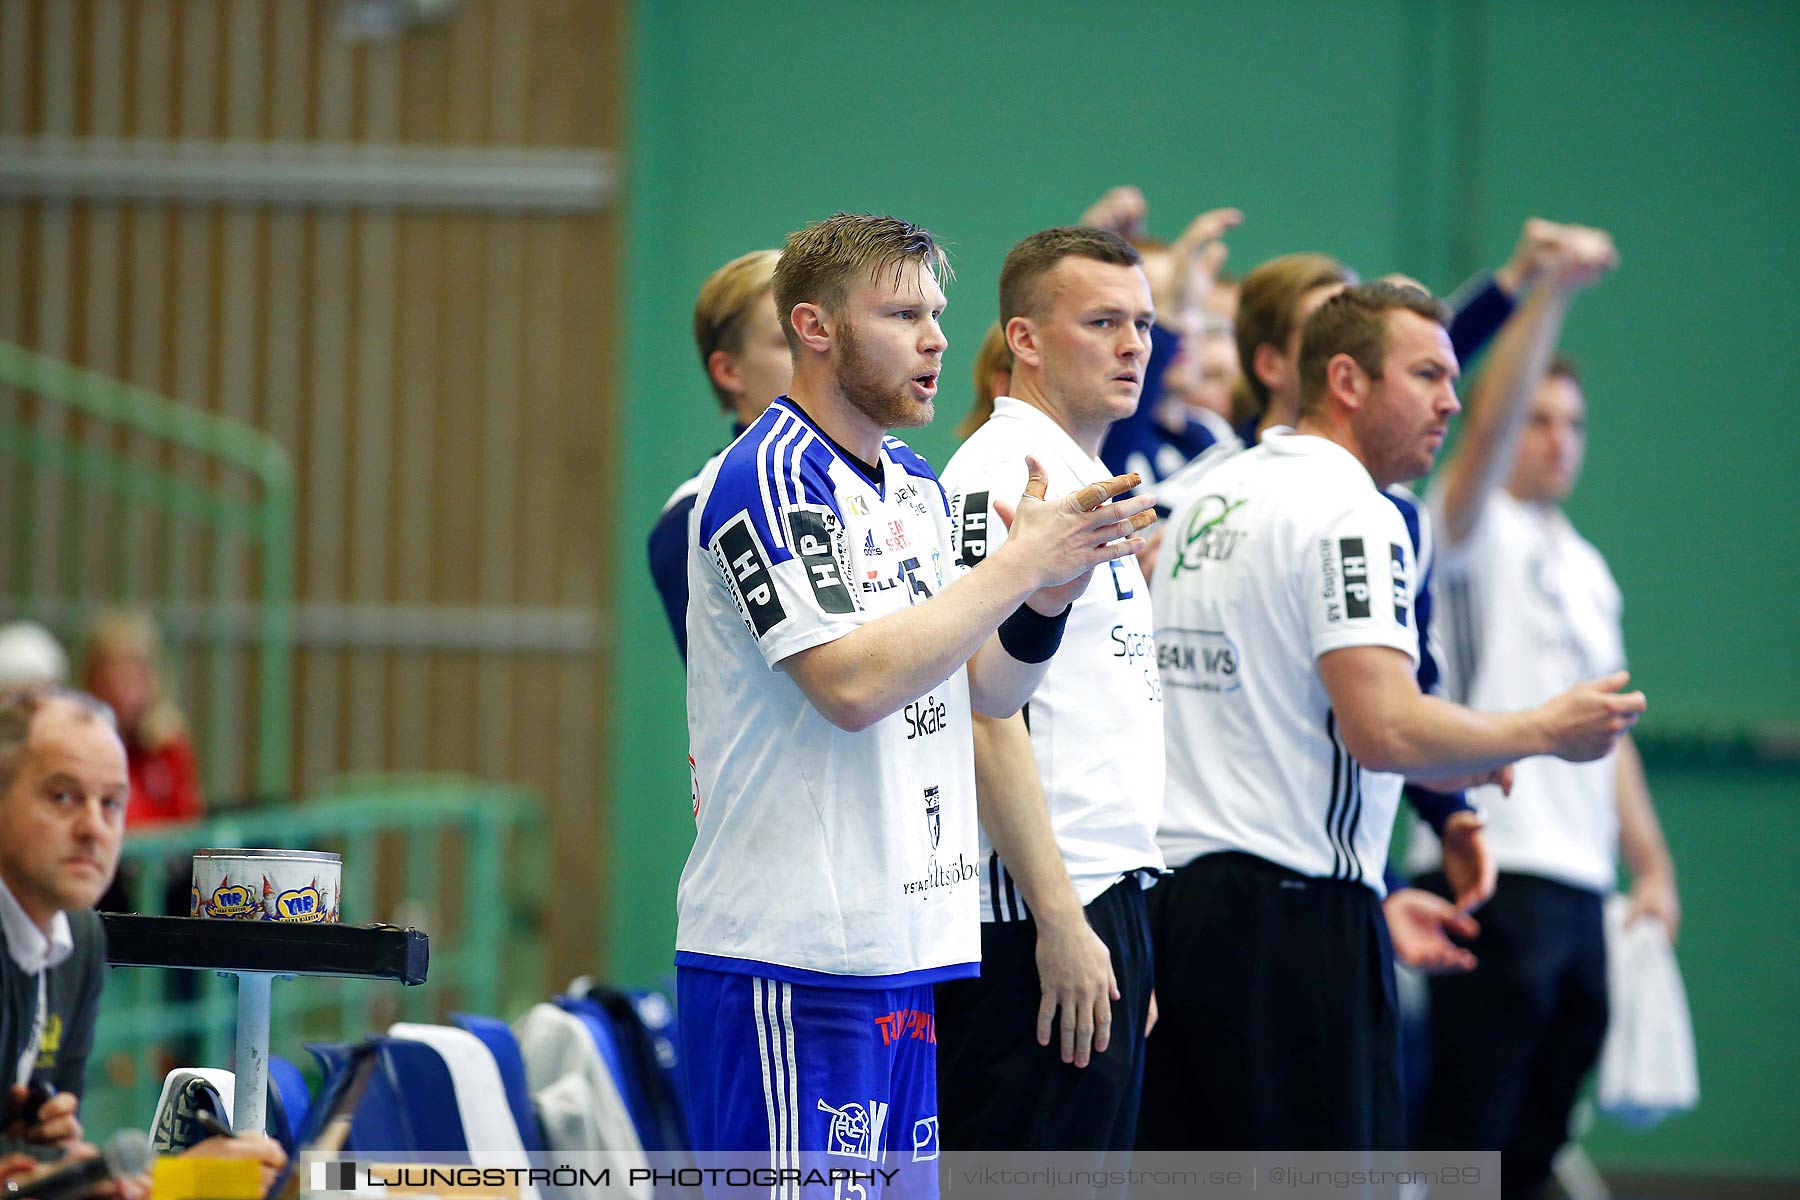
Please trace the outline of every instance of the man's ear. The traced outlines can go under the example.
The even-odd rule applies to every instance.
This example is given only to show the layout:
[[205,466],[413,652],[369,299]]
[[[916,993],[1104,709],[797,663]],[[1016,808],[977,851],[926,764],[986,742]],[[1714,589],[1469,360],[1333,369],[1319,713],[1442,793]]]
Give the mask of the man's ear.
[[1036,332],[1034,324],[1029,317],[1015,316],[1008,320],[1004,329],[1005,340],[1016,364],[1022,362],[1034,368],[1042,367],[1042,353],[1036,342]]
[[1361,409],[1368,393],[1369,377],[1358,362],[1348,353],[1339,353],[1327,362],[1326,375],[1327,390],[1348,410],[1353,412]]
[[795,305],[790,315],[790,322],[801,347],[821,353],[829,352],[833,344],[836,323],[822,306],[808,302],[803,302]]
[[714,384],[720,389],[733,396],[741,396],[745,389],[740,367],[733,355],[721,349],[716,349],[709,355],[706,365],[707,373]]
[[1258,379],[1268,391],[1273,392],[1282,386],[1285,363],[1285,357],[1280,349],[1271,343],[1265,342],[1257,345],[1254,351],[1251,365]]

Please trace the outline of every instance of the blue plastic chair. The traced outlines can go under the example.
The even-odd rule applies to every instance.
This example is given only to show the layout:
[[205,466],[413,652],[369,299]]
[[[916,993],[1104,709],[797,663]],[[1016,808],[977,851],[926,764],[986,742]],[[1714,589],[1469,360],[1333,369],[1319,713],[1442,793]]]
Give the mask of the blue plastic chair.
[[455,1088],[449,1069],[435,1050],[422,1043],[384,1037],[381,1042],[386,1077],[411,1139],[404,1149],[466,1155],[468,1147],[463,1119],[457,1105]]
[[296,1064],[282,1056],[270,1055],[268,1063],[269,1097],[267,1124],[270,1132],[292,1156],[297,1150],[301,1133],[305,1128],[310,1114],[311,1096],[303,1076]]
[[[456,1155],[467,1162],[467,1143],[449,1071],[435,1051],[421,1043],[378,1037],[370,1040],[377,1046],[380,1058],[354,1115],[345,1149],[359,1153],[422,1152]],[[329,1091],[336,1076],[348,1068],[355,1044],[307,1043],[306,1048],[325,1070],[327,1082],[321,1094]]]
[[510,1027],[498,1018],[457,1012],[451,1016],[454,1023],[480,1040],[494,1058],[522,1143],[527,1151],[535,1153],[547,1151],[547,1147],[532,1103],[526,1070],[520,1046]]

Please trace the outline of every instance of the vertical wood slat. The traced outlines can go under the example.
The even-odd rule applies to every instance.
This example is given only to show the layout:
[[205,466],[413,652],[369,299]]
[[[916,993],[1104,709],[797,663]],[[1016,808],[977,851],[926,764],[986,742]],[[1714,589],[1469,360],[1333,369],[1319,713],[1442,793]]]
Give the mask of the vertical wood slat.
[[[477,552],[482,483],[479,473],[480,381],[487,340],[481,302],[492,286],[484,273],[483,244],[490,219],[458,213],[443,219],[445,287],[459,290],[466,299],[446,303],[438,421],[437,534],[434,568],[437,597],[450,603],[469,604],[476,599],[482,565]],[[448,77],[455,82],[446,96],[445,138],[456,145],[486,142],[489,81],[486,65],[486,41],[491,5],[472,5],[448,30]],[[433,691],[433,759],[467,773],[476,770],[478,677],[473,656],[453,653],[437,658]]]
[[[130,331],[128,357],[123,365],[124,378],[157,392],[167,392],[165,329],[168,265],[165,249],[169,234],[166,209],[145,205],[130,207],[126,233],[129,244],[128,327]],[[174,72],[174,7],[137,4],[131,8],[132,59],[133,63],[129,135],[140,138],[167,138],[174,132],[168,104],[168,81]],[[122,595],[127,601],[141,601],[153,595],[153,547],[158,544],[161,523],[139,506],[126,507]],[[135,435],[127,439],[127,451],[135,458],[156,458],[160,449],[153,440]]]
[[[262,382],[259,424],[291,451],[298,479],[303,480],[302,439],[312,368],[306,349],[311,339],[311,307],[307,300],[312,283],[308,271],[311,230],[309,214],[277,208],[262,215],[265,234],[262,263],[264,305],[261,311]],[[264,36],[268,105],[264,126],[274,140],[307,141],[311,135],[310,118],[312,35],[309,0],[277,0],[264,11],[269,27]],[[292,703],[295,784],[302,787],[300,769],[307,733],[302,699],[305,683],[298,660],[293,675],[297,691]],[[312,521],[310,492],[302,495],[294,552],[300,553],[299,535]],[[296,586],[301,582],[296,562]]]
[[[428,604],[436,594],[433,571],[441,512],[435,496],[438,476],[436,448],[443,377],[443,325],[449,278],[440,253],[445,241],[444,219],[435,213],[408,217],[401,229],[400,303],[405,318],[398,320],[401,355],[396,389],[397,479],[394,512],[394,595],[401,604]],[[448,33],[440,30],[412,47],[401,80],[401,136],[407,141],[440,142],[447,140],[447,108],[450,77]],[[432,755],[434,661],[428,655],[399,655],[393,671],[391,752],[395,763],[419,768],[435,761]]]
[[[217,409],[224,415],[250,423],[257,420],[259,334],[268,297],[264,293],[260,256],[262,216],[254,211],[227,209],[220,215],[219,314]],[[261,0],[231,0],[225,14],[225,55],[221,90],[225,137],[250,141],[261,136],[265,115],[262,61],[266,11]],[[215,761],[212,766],[228,795],[249,787],[252,728],[237,697],[249,695],[254,683],[248,650],[232,649],[225,672],[230,685],[211,697],[208,707]],[[253,595],[252,564],[245,545],[236,538],[219,538],[213,548],[215,576],[229,595]],[[223,482],[226,495],[242,500],[251,498],[253,488],[241,472],[231,472]]]
[[[88,205],[85,214],[85,285],[83,289],[83,362],[97,371],[117,376],[121,369],[121,301],[124,282],[124,224],[117,206]],[[121,137],[125,131],[123,79],[127,60],[127,14],[124,0],[96,0],[89,8],[90,20],[82,55],[88,65],[86,95],[86,133],[99,137]],[[80,577],[105,595],[115,594],[119,585],[123,552],[121,533],[122,509],[113,497],[93,494],[84,508],[80,539],[87,552],[75,565]],[[85,444],[96,450],[111,449],[116,441],[115,431],[96,421],[85,430]],[[111,87],[95,86],[98,79],[115,81]]]
[[[172,373],[169,388],[171,396],[185,403],[205,403],[212,398],[211,378],[215,281],[214,208],[188,205],[172,208],[173,250],[169,281]],[[195,0],[177,6],[174,59],[177,65],[174,134],[178,138],[213,139],[217,92],[218,0]],[[163,601],[194,602],[205,596],[197,570],[207,559],[202,537],[189,521],[169,520],[163,523],[158,573],[163,582],[154,595]],[[204,702],[209,681],[198,669],[199,657],[193,651],[169,656],[179,671],[173,685],[187,707]],[[169,454],[169,465],[176,478],[188,484],[204,485],[203,461],[197,453],[177,449]],[[219,791],[224,781],[217,776],[219,764],[210,759],[201,766],[208,791]]]
[[[599,690],[608,665],[605,648],[591,660],[567,663],[564,674],[563,718],[559,733],[559,762],[562,772],[555,794],[586,805],[576,808],[565,802],[558,815],[564,827],[571,827],[579,854],[566,852],[556,877],[583,870],[580,858],[596,884],[597,901],[584,910],[568,913],[551,933],[556,954],[565,957],[578,954],[585,945],[598,958],[599,917],[611,901],[603,820],[605,797],[593,795],[594,781],[605,778],[601,765],[601,743],[593,732],[604,727]],[[604,468],[611,424],[608,413],[588,400],[592,380],[565,373],[561,396],[569,446],[565,452],[570,482],[564,496],[563,586],[565,596],[590,598],[605,621],[609,607],[605,582],[616,569],[605,565],[620,561],[610,535],[614,525],[602,515],[613,510],[614,498],[606,493],[607,481],[617,476]],[[563,314],[566,345],[592,338],[602,362],[611,362],[609,300],[591,281],[613,279],[608,237],[583,236],[564,268],[569,282]],[[615,227],[609,214],[599,221],[604,231]]]
[[29,132],[27,104],[31,69],[30,46],[33,12],[30,0],[0,0],[0,133],[17,136]]
[[[486,255],[485,322],[488,332],[482,383],[482,477],[484,495],[516,498],[519,489],[518,438],[521,410],[535,405],[534,399],[520,394],[522,321],[542,319],[535,297],[526,290],[521,268],[525,217],[492,218],[484,248]],[[503,145],[523,142],[530,85],[528,54],[530,13],[524,5],[505,5],[492,7],[488,136]],[[482,660],[478,677],[478,719],[477,770],[487,776],[516,774],[512,715],[516,710],[516,669],[506,657],[489,655]],[[515,502],[481,506],[478,551],[482,565],[478,604],[501,605],[519,602],[517,574],[520,549],[536,549],[518,537]]]
[[[523,286],[532,293],[538,307],[524,329],[522,370],[518,380],[519,394],[530,399],[531,409],[519,432],[519,454],[524,466],[517,520],[521,545],[531,547],[520,557],[520,599],[533,605],[557,605],[565,601],[558,588],[556,499],[565,485],[561,413],[563,269],[565,221],[554,219],[535,223],[525,232]],[[558,794],[556,725],[560,698],[559,677],[570,668],[565,661],[539,659],[521,665],[518,672],[514,738],[522,777],[547,794]]]
[[[313,599],[345,599],[346,456],[350,402],[348,383],[355,334],[351,305],[354,284],[352,215],[339,211],[322,211],[312,215],[311,304],[314,318],[308,354],[314,367],[309,396],[304,475],[310,515],[302,533],[302,595]],[[314,787],[341,768],[347,707],[343,693],[343,652],[314,646],[303,653],[301,664],[301,788]],[[321,26],[330,13],[316,7],[312,13],[316,52],[312,106],[316,116],[315,137],[325,141],[351,141],[356,63],[351,49]]]
[[[358,350],[355,366],[354,471],[351,493],[355,517],[349,528],[351,551],[348,585],[350,595],[360,603],[385,603],[390,600],[389,573],[391,550],[392,405],[395,354],[397,239],[398,218],[388,212],[359,215],[357,320]],[[390,702],[390,663],[387,656],[365,653],[350,658],[346,706],[351,716],[345,760],[352,770],[376,770],[386,761],[386,715]],[[398,140],[402,57],[395,48],[379,47],[364,53],[363,139],[386,143]]]
[[[0,0],[0,134],[21,135],[27,132],[27,90],[30,65],[29,46],[31,12],[26,0]],[[27,511],[29,480],[12,462],[0,463],[0,539],[10,539]],[[0,262],[23,263],[27,260],[26,214],[21,206],[0,205]],[[26,335],[25,288],[20,286],[0,287],[0,337],[21,341]],[[20,587],[20,565],[11,553],[0,558],[0,585],[13,592]],[[19,413],[20,399],[12,389],[0,387],[0,416],[12,417]]]
[[[531,605],[594,610],[602,605],[604,539],[595,512],[610,366],[603,347],[611,217],[336,212],[79,202],[61,208],[0,203],[0,259],[23,262],[23,288],[0,290],[0,334],[268,429],[293,451],[300,471],[302,598],[326,604]],[[594,120],[593,96],[617,95],[607,36],[621,28],[611,6],[547,0],[468,0],[449,23],[382,44],[348,45],[336,38],[334,7],[307,0],[0,0],[0,132],[110,136],[592,146],[615,116]],[[594,656],[399,649],[382,654],[307,647],[297,673],[295,746],[302,788],[345,769],[459,769],[522,782],[548,793],[564,888],[596,872],[600,662]],[[214,578],[235,594],[255,587],[261,566],[240,547],[106,500],[77,513],[59,496],[36,511],[75,521],[44,545],[35,573],[53,568],[101,593],[203,599]],[[253,684],[247,652],[234,651],[224,688],[206,670],[187,675],[180,700],[220,747],[207,767],[216,791],[242,791],[249,781],[248,709],[226,702]],[[555,905],[553,970],[594,968],[597,914]],[[213,469],[79,418],[70,425],[92,444],[174,466],[184,479],[215,484]],[[247,495],[247,483],[223,474],[228,495]]]
[[[46,353],[66,358],[71,351],[71,262],[74,251],[71,206],[65,202],[45,202],[38,205],[35,278],[36,342]],[[73,6],[55,5],[39,10],[43,49],[37,65],[41,75],[38,89],[41,123],[37,132],[53,136],[71,137],[75,132],[75,58]],[[46,471],[38,473],[34,486],[30,576],[35,594],[58,596],[67,582],[62,549],[70,533],[65,516],[71,489],[59,474]],[[57,406],[46,406],[38,416],[38,426],[51,436],[62,436],[70,427],[65,413]]]

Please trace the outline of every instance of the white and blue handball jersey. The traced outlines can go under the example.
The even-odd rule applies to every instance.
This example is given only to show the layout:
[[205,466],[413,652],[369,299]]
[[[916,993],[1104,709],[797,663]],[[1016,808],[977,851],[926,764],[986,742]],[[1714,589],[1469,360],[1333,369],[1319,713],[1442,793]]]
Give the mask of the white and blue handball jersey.
[[977,830],[967,676],[964,669],[862,732],[849,733],[826,720],[779,664],[791,655],[845,636],[878,617],[923,602],[957,580],[948,502],[931,466],[894,437],[882,442],[879,481],[835,447],[791,399],[779,398],[702,476],[689,542],[688,717],[697,837],[678,886],[677,964],[838,987],[895,987],[979,974]]

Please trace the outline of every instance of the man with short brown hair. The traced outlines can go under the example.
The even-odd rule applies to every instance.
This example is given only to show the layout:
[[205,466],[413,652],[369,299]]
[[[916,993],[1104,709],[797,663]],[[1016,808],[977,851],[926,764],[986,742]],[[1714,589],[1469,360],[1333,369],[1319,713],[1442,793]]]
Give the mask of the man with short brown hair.
[[[1134,1144],[1152,973],[1142,886],[1163,867],[1154,839],[1163,783],[1162,718],[1147,585],[1134,558],[1116,560],[1074,601],[1059,652],[1028,701],[1027,719],[975,717],[976,774],[982,838],[982,975],[938,985],[943,1135],[950,1150],[1042,1150],[1121,1153]],[[1098,450],[1109,428],[1139,405],[1156,312],[1137,250],[1112,231],[1061,227],[1032,234],[1011,249],[1000,274],[1001,317],[1013,361],[1010,389],[945,468],[967,565],[978,564],[1004,544],[1008,534],[992,502],[1021,490],[1028,455],[1045,465],[1053,489],[1063,490],[1104,472]]]
[[690,637],[688,712],[697,837],[678,891],[677,980],[692,1132],[697,1150],[758,1152],[777,1168],[831,1154],[852,1160],[930,1163],[938,1154],[933,983],[980,970],[971,713],[1009,716],[1032,691],[1060,640],[1069,605],[1096,567],[1140,549],[1151,499],[1114,500],[1136,477],[1107,478],[1047,503],[1045,471],[1033,463],[1005,545],[971,570],[959,566],[948,498],[928,463],[886,431],[930,421],[946,344],[940,324],[948,265],[931,232],[896,218],[841,213],[790,235],[775,273],[774,294],[794,360],[794,383],[701,478],[689,551]]
[[1446,935],[1474,933],[1473,923],[1448,902],[1409,888],[1388,895],[1382,872],[1404,776],[1451,788],[1501,777],[1512,760],[1544,753],[1579,761],[1604,755],[1645,706],[1622,672],[1574,686],[1528,712],[1479,713],[1422,693],[1416,679],[1415,556],[1406,525],[1381,489],[1427,472],[1460,405],[1452,386],[1459,369],[1440,305],[1418,290],[1370,283],[1328,298],[1307,321],[1299,354],[1300,424],[1211,471],[1201,494],[1174,515],[1152,588],[1166,713],[1169,773],[1159,844],[1174,874],[1161,884],[1155,913],[1159,1026],[1150,1043],[1141,1144],[1163,1149],[1361,1149],[1402,1147],[1393,961],[1396,952],[1426,969],[1469,966],[1469,956]]

